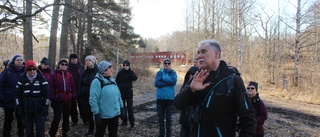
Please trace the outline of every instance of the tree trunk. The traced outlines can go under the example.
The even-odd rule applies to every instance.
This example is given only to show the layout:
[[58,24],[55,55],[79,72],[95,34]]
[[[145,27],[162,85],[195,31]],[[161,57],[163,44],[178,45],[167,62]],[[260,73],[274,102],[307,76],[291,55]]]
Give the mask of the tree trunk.
[[300,31],[301,15],[301,0],[297,0],[298,3],[296,17],[296,33],[295,44],[295,48],[294,65],[294,86],[298,86],[299,84],[299,62],[301,49],[301,45],[300,41],[301,37],[299,36],[301,36]]
[[61,29],[60,44],[60,58],[68,58],[68,38],[70,23],[70,13],[71,9],[70,8],[72,1],[73,0],[65,0],[64,10],[63,12],[62,25]]
[[[32,30],[32,16],[29,17],[28,16],[23,24],[24,43],[23,48],[23,55],[25,59],[26,60],[33,59],[33,48],[32,35],[33,37]],[[32,0],[28,0],[26,1],[25,2],[25,14],[27,15],[31,15],[32,9]]]
[[49,61],[49,65],[53,67],[54,66],[55,66],[56,55],[57,49],[56,50],[57,44],[57,34],[59,13],[60,5],[59,6],[60,0],[55,0],[54,3],[52,14],[51,26],[50,35],[49,48],[48,57]]
[[88,7],[87,22],[87,40],[86,49],[86,53],[90,55],[91,54],[92,54],[91,50],[92,36],[92,22],[93,18],[92,13],[92,4],[93,0],[88,0]]

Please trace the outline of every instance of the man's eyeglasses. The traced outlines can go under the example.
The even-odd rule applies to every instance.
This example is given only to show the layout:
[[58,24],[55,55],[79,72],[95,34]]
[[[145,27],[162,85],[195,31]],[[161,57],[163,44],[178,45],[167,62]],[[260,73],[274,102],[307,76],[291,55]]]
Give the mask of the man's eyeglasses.
[[62,63],[64,64],[59,64],[62,66],[68,66],[68,64]]
[[254,90],[256,88],[254,87],[247,87],[247,90]]
[[27,69],[27,71],[36,71],[38,69],[34,68],[31,68]]
[[164,63],[164,65],[170,65],[172,63]]

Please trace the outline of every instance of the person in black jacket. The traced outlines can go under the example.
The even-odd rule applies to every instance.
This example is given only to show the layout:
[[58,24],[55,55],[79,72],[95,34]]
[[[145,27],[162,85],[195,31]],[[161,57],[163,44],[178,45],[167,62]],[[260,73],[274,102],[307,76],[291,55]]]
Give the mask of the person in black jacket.
[[94,79],[97,72],[99,71],[96,63],[96,59],[94,56],[90,55],[85,58],[85,69],[82,73],[80,79],[80,91],[78,95],[79,104],[82,104],[83,108],[78,110],[81,112],[79,113],[83,113],[86,118],[84,119],[87,119],[89,124],[89,129],[85,135],[92,135],[94,130],[94,124],[93,115],[91,111],[91,107],[89,103],[90,89],[90,85],[93,80]]
[[49,98],[49,88],[47,80],[43,77],[41,73],[37,68],[36,64],[31,59],[25,63],[25,72],[21,75],[20,79],[17,84],[16,89],[16,102],[17,110],[24,122],[27,137],[34,137],[34,133],[33,129],[35,124],[36,130],[36,137],[45,137],[45,118],[48,114]]
[[133,88],[132,82],[137,80],[137,77],[135,73],[131,70],[130,66],[130,62],[127,60],[126,59],[123,63],[123,67],[118,73],[116,77],[116,82],[121,92],[121,95],[123,102],[125,110],[125,114],[123,119],[122,120],[122,124],[120,125],[126,126],[127,124],[127,112],[131,128],[134,128],[135,122],[133,111],[133,93],[132,86]]
[[[240,137],[255,137],[256,126],[256,122],[253,110],[243,82],[240,76],[231,74],[225,61],[220,60],[221,58],[221,48],[219,43],[214,40],[204,40],[199,43],[198,53],[197,58],[200,63],[202,70],[194,75],[193,79],[181,89],[180,93],[178,93],[174,99],[174,106],[178,109],[185,109],[190,106],[194,109],[189,110],[190,116],[191,136],[194,137],[222,137],[220,136],[232,137],[236,137],[236,117],[239,116],[241,132],[239,134]],[[230,78],[234,78],[234,89],[230,91],[228,90],[227,81]]]
[[3,107],[4,112],[3,133],[2,137],[10,137],[11,135],[12,123],[14,119],[14,114],[17,121],[18,135],[20,137],[24,136],[24,125],[20,116],[16,110],[15,95],[15,93],[16,85],[19,80],[21,75],[25,70],[22,56],[18,54],[17,54],[12,57],[8,64],[8,68],[3,71],[0,76],[0,106]]
[[[83,70],[83,66],[80,63],[78,59],[78,55],[74,53],[71,53],[69,56],[69,61],[70,61],[68,65],[68,71],[72,76],[73,77],[76,88],[76,93],[78,94],[80,90],[79,83],[80,77]],[[79,106],[79,110],[83,108],[81,103],[77,103],[77,100],[79,99],[72,99],[70,113],[72,124],[73,122],[72,126],[76,126],[78,123],[78,108]],[[83,116],[85,115],[80,112],[80,117],[85,125],[89,124],[88,123],[88,120]]]
[[[180,137],[189,137],[190,135],[190,128],[188,120],[187,110],[181,110],[181,114],[179,120],[180,125],[181,123]],[[194,64],[195,66],[190,67],[188,71],[185,75],[183,85],[182,87],[184,87],[188,82],[194,75],[197,71],[201,71],[200,70],[196,65],[196,63]]]

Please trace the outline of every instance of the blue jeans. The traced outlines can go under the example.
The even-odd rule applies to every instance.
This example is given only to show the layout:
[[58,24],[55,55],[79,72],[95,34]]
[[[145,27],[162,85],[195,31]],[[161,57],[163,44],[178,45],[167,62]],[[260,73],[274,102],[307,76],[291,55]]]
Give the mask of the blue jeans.
[[[159,119],[158,120],[160,130],[159,132],[160,136],[164,136],[166,134],[167,137],[171,137],[172,116],[173,111],[174,107],[173,104],[173,100],[157,100],[157,114]],[[164,119],[166,116],[166,132],[165,131],[164,124]]]

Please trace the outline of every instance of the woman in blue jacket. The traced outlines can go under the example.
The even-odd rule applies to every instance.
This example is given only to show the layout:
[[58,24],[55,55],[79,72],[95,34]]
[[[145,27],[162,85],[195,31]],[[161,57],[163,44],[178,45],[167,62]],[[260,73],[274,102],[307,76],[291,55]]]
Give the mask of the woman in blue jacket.
[[11,125],[13,121],[13,114],[15,113],[16,119],[17,117],[18,136],[24,136],[24,129],[22,120],[20,116],[17,111],[15,111],[16,104],[15,103],[15,91],[16,85],[21,75],[24,71],[23,58],[21,55],[17,54],[12,57],[13,58],[9,61],[8,68],[3,71],[0,76],[0,106],[4,108],[4,112],[5,116],[4,118],[3,133],[3,137],[10,137]]
[[101,61],[98,65],[99,70],[95,77],[96,77],[92,82],[90,88],[90,93],[89,102],[91,106],[91,110],[95,118],[96,126],[96,132],[95,136],[98,137],[103,137],[106,128],[108,125],[109,137],[117,137],[119,115],[121,114],[121,109],[123,112],[123,103],[121,97],[120,91],[116,83],[114,78],[112,76],[112,71],[113,71],[112,67],[110,63],[106,61]]

